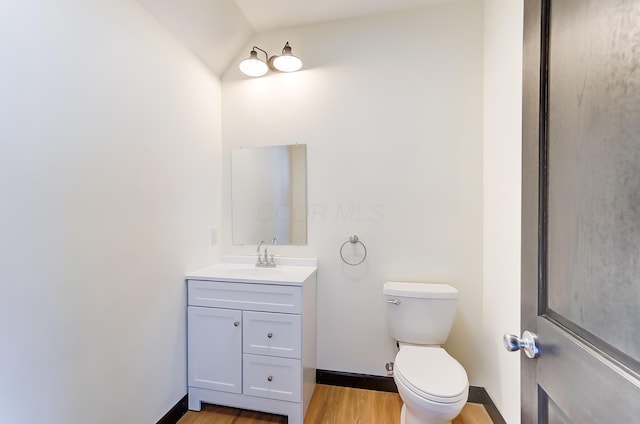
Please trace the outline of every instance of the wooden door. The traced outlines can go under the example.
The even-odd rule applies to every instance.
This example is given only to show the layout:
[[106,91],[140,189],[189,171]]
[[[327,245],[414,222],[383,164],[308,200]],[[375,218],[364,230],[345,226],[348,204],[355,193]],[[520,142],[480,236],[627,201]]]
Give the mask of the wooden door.
[[525,0],[523,123],[523,155],[522,328],[538,334],[541,355],[536,359],[522,358],[522,423],[640,423],[640,0]]

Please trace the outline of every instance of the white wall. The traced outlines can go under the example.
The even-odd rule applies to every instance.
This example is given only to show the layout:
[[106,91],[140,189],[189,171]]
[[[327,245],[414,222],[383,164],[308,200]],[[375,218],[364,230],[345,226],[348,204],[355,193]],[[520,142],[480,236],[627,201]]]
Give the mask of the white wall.
[[226,68],[230,60],[239,49],[250,51],[245,45],[253,33],[251,26],[235,1],[229,0],[222,1],[200,0],[137,0],[149,11],[181,41],[205,63],[216,75],[220,75]]
[[[307,143],[309,222],[309,246],[277,248],[282,255],[318,257],[318,366],[323,369],[384,375],[384,363],[394,358],[396,350],[387,330],[382,285],[389,280],[448,282],[460,290],[459,309],[447,348],[466,367],[472,384],[482,385],[483,365],[478,352],[482,350],[482,173],[483,3],[471,0],[433,6],[415,11],[315,25],[259,34],[250,42],[272,53],[279,52],[287,40],[304,62],[304,71],[292,74],[272,74],[253,80],[240,74],[236,64],[248,54],[243,50],[223,76],[223,153],[225,218],[223,239],[225,253],[251,254],[256,246],[231,246],[228,167],[230,149],[241,146]],[[355,232],[368,247],[368,258],[362,266],[351,267],[341,263],[338,248]]]
[[209,229],[219,223],[220,81],[135,2],[127,0],[34,0],[0,2],[0,202],[0,340],[0,423],[154,423],[186,393],[186,325],[184,272],[211,263],[219,254],[210,244]]
[[511,424],[520,424],[520,353],[507,353],[502,344],[502,335],[507,332],[520,335],[520,250],[521,136],[523,0],[485,0],[485,19],[484,46],[485,52],[484,73],[485,77],[484,106],[484,315],[483,323],[485,386],[489,394],[507,422]]

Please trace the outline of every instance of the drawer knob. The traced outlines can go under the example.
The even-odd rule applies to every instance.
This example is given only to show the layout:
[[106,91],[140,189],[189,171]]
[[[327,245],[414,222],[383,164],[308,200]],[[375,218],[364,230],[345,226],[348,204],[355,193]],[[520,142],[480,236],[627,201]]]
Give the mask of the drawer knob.
[[271,332],[267,334],[267,337],[271,339],[273,336],[273,332],[272,334]]
[[270,383],[273,379],[273,378],[271,375],[267,377],[267,379]]
[[236,321],[232,324],[236,327],[238,327],[240,323],[238,322],[240,321]]

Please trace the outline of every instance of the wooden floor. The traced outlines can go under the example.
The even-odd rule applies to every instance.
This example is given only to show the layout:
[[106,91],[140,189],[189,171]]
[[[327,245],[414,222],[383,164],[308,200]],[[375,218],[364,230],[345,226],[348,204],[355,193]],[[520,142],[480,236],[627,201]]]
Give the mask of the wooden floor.
[[[317,385],[303,424],[398,424],[402,402],[398,394],[386,392],[322,385]],[[205,405],[200,412],[188,411],[177,424],[284,424],[287,420],[281,416],[210,405]],[[479,404],[467,403],[460,415],[451,424],[493,424],[484,407]]]

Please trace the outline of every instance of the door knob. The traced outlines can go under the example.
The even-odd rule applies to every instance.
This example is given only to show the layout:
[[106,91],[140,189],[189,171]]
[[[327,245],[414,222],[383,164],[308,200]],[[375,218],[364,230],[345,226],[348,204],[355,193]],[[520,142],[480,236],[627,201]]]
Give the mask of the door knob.
[[535,333],[528,331],[523,331],[522,338],[509,334],[504,334],[503,341],[505,348],[509,351],[523,350],[527,357],[532,358],[536,358],[540,355],[540,351],[538,342],[538,338]]

